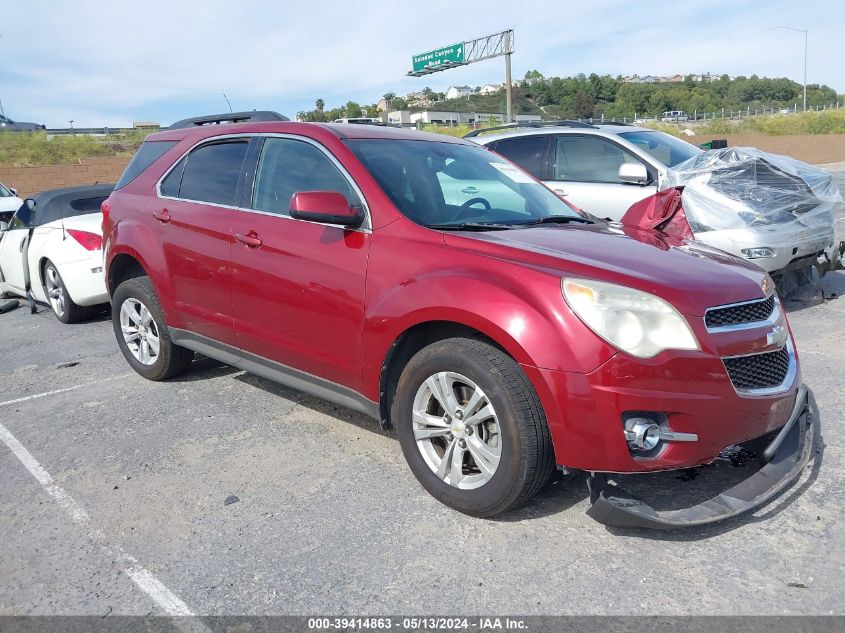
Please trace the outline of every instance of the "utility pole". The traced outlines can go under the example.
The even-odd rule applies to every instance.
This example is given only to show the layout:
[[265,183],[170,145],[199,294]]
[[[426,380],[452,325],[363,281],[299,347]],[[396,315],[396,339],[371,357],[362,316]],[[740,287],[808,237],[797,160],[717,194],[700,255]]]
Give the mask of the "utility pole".
[[808,30],[785,26],[771,27],[769,30],[776,30],[778,29],[796,31],[804,34],[804,62],[803,85],[803,109],[805,113],[807,110],[807,76]]
[[511,68],[512,43],[511,40],[512,30],[505,33],[504,49],[505,53],[505,69],[506,91],[506,111],[507,123],[513,122],[513,106],[512,91]]

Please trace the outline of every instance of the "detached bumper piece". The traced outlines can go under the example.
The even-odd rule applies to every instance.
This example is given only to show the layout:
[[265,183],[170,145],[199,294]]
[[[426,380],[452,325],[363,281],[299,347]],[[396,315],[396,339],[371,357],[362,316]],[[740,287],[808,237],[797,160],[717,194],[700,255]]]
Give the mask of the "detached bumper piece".
[[588,479],[592,505],[586,513],[600,523],[614,527],[662,529],[674,529],[714,523],[743,513],[762,505],[780,492],[798,478],[811,457],[814,438],[814,429],[809,407],[807,389],[803,385],[797,394],[796,401],[788,421],[761,455],[762,468],[750,477],[716,496],[690,508],[659,512],[619,487],[607,483],[606,474],[596,473]]

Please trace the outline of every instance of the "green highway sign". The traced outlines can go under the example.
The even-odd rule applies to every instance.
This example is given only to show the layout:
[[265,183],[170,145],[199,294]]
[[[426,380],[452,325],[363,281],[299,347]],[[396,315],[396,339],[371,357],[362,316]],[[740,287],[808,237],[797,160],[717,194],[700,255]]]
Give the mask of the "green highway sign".
[[450,46],[442,47],[431,51],[412,56],[412,72],[415,73],[423,71],[427,69],[432,69],[445,64],[460,64],[465,63],[465,52],[463,43],[458,43]]

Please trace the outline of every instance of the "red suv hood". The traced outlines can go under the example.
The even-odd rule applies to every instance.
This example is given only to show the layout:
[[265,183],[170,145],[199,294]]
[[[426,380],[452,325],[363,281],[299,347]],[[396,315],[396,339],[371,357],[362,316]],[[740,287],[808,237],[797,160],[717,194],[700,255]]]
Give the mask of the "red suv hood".
[[754,265],[700,243],[677,240],[653,231],[640,231],[597,224],[593,226],[547,225],[530,228],[473,233],[446,234],[446,243],[458,247],[468,248],[471,244],[481,252],[519,262],[552,268],[564,276],[580,276],[624,285],[648,292],[664,298],[685,314],[701,316],[708,307],[761,298],[765,295],[762,288],[766,273]]

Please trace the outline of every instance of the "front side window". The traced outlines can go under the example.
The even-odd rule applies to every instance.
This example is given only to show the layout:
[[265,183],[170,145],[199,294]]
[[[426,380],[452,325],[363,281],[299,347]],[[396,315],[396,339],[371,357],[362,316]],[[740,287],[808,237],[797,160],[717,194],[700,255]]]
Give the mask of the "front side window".
[[294,193],[307,191],[332,191],[342,193],[353,206],[361,203],[349,182],[324,152],[308,142],[285,138],[267,138],[264,143],[256,172],[252,209],[283,215],[289,214],[290,200]]
[[25,202],[17,211],[11,220],[9,229],[20,229],[29,227],[33,225],[34,217],[34,211],[29,208]]
[[637,131],[623,133],[619,136],[646,152],[665,165],[673,167],[680,163],[700,154],[702,150],[682,140],[658,131]]
[[178,197],[182,199],[236,207],[237,202],[236,198],[238,181],[249,144],[247,140],[240,141],[215,143],[202,146],[192,152],[187,158],[182,176]]
[[573,209],[543,185],[511,163],[481,146],[435,141],[380,139],[358,139],[347,143],[398,209],[413,221],[424,226],[454,226],[466,223],[502,224],[517,225],[552,216],[580,217]]
[[546,168],[545,170],[547,135],[529,135],[499,141],[495,143],[494,150],[518,165],[540,180],[545,179]]
[[621,165],[627,163],[640,163],[634,156],[614,143],[598,137],[567,135],[556,136],[556,151],[554,169],[554,180],[576,182],[611,183],[621,183],[618,173]]

